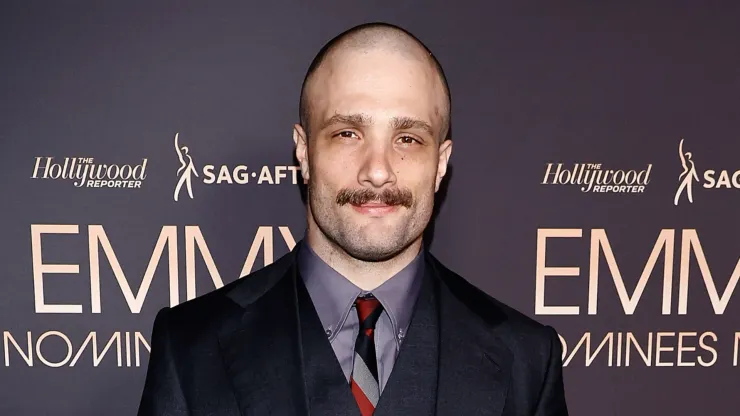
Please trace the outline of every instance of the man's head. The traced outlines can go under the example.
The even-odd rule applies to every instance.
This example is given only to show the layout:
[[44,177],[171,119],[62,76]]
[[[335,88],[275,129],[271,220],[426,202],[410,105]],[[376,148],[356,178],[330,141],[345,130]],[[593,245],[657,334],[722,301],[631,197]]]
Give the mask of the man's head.
[[409,33],[395,26],[375,23],[358,26],[338,35],[323,47],[309,68],[301,91],[300,122],[294,128],[295,151],[308,187],[308,211],[309,231],[318,230],[323,238],[355,258],[366,261],[380,261],[392,258],[420,238],[432,215],[434,196],[446,171],[452,143],[447,138],[450,120],[450,94],[442,69],[426,47]]

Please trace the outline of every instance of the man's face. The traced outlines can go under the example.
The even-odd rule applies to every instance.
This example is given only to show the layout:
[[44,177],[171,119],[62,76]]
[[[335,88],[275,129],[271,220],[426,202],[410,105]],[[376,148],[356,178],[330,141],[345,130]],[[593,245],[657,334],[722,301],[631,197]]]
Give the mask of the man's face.
[[310,136],[307,140],[301,126],[296,126],[297,155],[308,186],[309,222],[314,222],[325,236],[355,258],[367,261],[379,261],[393,257],[421,236],[432,215],[434,195],[445,172],[452,142],[442,142],[443,114],[446,110],[444,90],[437,74],[426,60],[383,50],[343,51],[327,60],[314,75],[308,96],[311,110]]

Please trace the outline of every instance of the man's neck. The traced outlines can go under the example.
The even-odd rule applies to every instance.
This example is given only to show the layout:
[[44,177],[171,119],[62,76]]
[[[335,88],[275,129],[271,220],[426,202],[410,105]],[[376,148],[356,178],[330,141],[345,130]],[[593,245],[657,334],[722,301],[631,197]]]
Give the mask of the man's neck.
[[402,270],[416,258],[422,245],[422,239],[419,238],[393,258],[384,261],[374,262],[365,261],[354,258],[340,247],[327,239],[317,227],[309,227],[306,234],[306,241],[314,252],[328,265],[361,289],[369,291],[376,288]]

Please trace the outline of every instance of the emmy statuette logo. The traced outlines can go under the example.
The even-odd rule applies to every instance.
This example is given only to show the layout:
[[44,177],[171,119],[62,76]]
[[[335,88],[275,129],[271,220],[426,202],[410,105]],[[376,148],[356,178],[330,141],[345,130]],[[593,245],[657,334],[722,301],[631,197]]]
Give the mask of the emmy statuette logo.
[[679,186],[674,198],[674,205],[677,206],[682,195],[685,191],[689,203],[693,203],[693,195],[692,191],[694,182],[699,182],[699,178],[696,171],[696,167],[692,158],[693,156],[691,152],[684,152],[683,146],[684,140],[683,137],[679,143],[679,156],[683,169],[682,173],[679,176]]
[[176,133],[174,140],[176,153],[180,162],[180,166],[177,171],[177,175],[180,176],[174,191],[174,201],[178,201],[179,196],[184,183],[186,185],[188,196],[193,200],[192,183],[192,175],[199,176],[193,162],[192,158],[189,154],[189,148],[186,146],[179,146],[179,133]]

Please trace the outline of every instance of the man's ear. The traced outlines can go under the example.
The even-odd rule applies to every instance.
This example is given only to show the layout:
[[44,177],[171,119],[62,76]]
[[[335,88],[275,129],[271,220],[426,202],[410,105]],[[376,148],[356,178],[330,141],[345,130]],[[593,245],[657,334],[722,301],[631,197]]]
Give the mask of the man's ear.
[[439,191],[440,184],[447,171],[449,160],[451,156],[452,150],[452,140],[445,140],[440,144],[439,149],[439,155],[437,171],[437,175],[435,185],[435,192]]
[[293,139],[296,147],[295,154],[300,166],[304,184],[308,183],[310,173],[309,168],[309,164],[307,148],[307,136],[303,127],[299,124],[295,124],[293,130]]

